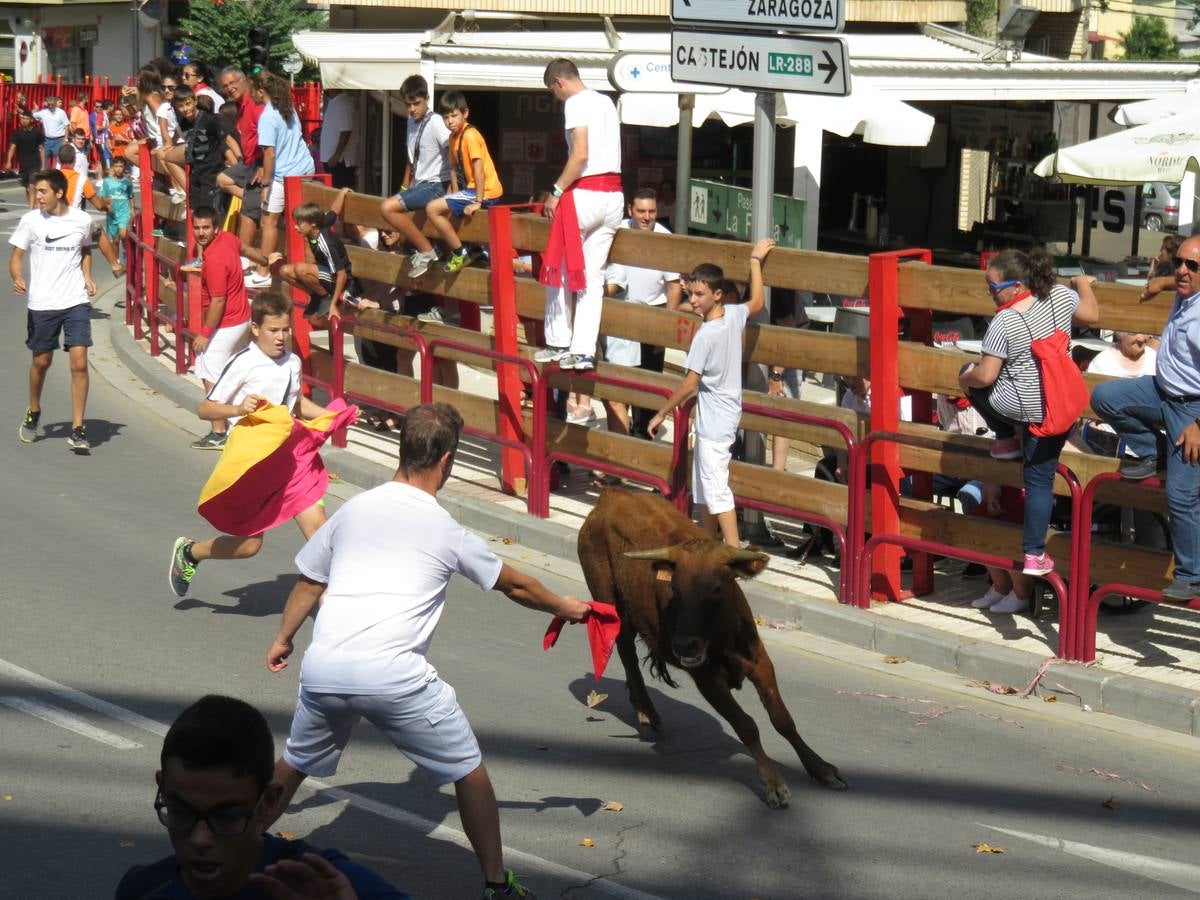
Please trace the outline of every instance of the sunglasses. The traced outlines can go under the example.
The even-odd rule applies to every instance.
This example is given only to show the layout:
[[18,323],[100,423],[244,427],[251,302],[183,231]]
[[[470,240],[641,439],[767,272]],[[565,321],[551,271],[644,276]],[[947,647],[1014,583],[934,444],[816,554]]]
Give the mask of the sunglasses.
[[985,278],[987,284],[989,289],[992,293],[996,293],[1006,288],[1020,283],[1020,279],[1016,279],[995,283]]
[[1181,266],[1185,266],[1190,272],[1195,273],[1200,272],[1200,262],[1195,259],[1187,259],[1177,256],[1172,258],[1172,265],[1176,270]]

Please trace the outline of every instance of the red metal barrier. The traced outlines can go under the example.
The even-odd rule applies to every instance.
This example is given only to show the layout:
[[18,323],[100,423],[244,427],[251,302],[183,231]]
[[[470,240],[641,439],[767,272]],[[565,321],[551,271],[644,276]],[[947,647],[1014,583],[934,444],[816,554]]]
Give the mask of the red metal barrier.
[[[923,442],[920,437],[890,432],[872,432],[861,443],[855,463],[863,490],[850,496],[856,507],[854,518],[856,529],[851,536],[854,547],[851,551],[858,565],[853,603],[861,608],[869,608],[871,597],[870,577],[873,572],[872,553],[880,546],[906,547],[920,551],[938,553],[953,558],[1011,570],[1021,570],[1022,563],[945,544],[904,536],[898,533],[898,519],[893,531],[882,531],[877,522],[872,522],[872,539],[866,540],[865,520],[866,466],[874,443],[887,442],[895,446],[898,459],[898,445],[904,443],[919,445]],[[1074,591],[1066,587],[1060,574],[1053,572],[1043,577],[1055,591],[1059,605],[1059,657],[1067,657],[1072,645],[1073,624],[1076,616],[1076,599]],[[1076,476],[1068,467],[1060,463],[1056,471],[1066,482],[1071,491],[1072,523],[1080,522],[1084,495]],[[1067,571],[1073,579],[1079,571],[1079,542],[1073,528],[1070,559]]]
[[839,603],[853,604],[857,560],[848,550],[848,535],[855,533],[857,516],[862,515],[853,499],[855,494],[864,492],[865,488],[855,465],[859,450],[854,434],[844,422],[789,410],[781,410],[743,401],[742,412],[790,422],[825,427],[838,433],[846,445],[849,462],[847,521],[845,526],[825,516],[773,503],[738,496],[734,498],[740,506],[756,509],[766,513],[810,523],[830,530],[837,538],[841,554],[841,569],[839,589]]

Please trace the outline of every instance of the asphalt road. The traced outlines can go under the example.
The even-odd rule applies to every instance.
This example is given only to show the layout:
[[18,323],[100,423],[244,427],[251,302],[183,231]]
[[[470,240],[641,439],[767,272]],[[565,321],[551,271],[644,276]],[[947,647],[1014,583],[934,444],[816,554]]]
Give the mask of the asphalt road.
[[[582,630],[570,630],[551,653],[540,650],[546,618],[457,581],[430,655],[475,724],[499,797],[509,863],[544,897],[839,898],[1183,896],[1200,891],[1195,849],[1200,833],[1195,740],[1079,710],[1067,695],[1059,703],[995,696],[956,678],[790,631],[765,630],[782,691],[809,744],[840,768],[850,790],[835,794],[809,783],[789,747],[772,732],[754,694],[742,694],[793,788],[791,808],[775,812],[764,806],[751,759],[690,686],[651,689],[668,732],[657,744],[638,739],[617,662],[594,684]],[[93,456],[78,458],[66,449],[67,391],[65,357],[54,362],[43,402],[50,435],[32,446],[17,442],[27,365],[22,302],[0,287],[0,328],[9,350],[0,356],[0,474],[4,513],[0,547],[0,890],[3,900],[105,898],[127,867],[165,855],[169,845],[151,807],[161,734],[179,709],[208,691],[234,694],[259,704],[282,741],[297,690],[296,667],[272,676],[262,662],[291,582],[300,535],[290,526],[273,533],[257,560],[202,566],[188,600],[176,601],[165,582],[172,538],[208,532],[194,511],[196,495],[216,456],[187,449],[186,417],[106,362],[110,384],[95,376],[88,416]],[[278,828],[354,854],[419,898],[476,898],[480,883],[448,789],[437,789],[365,725],[329,784],[303,792]],[[584,591],[575,568],[497,541],[497,550],[565,593]],[[0,235],[7,238],[15,222],[11,185],[0,186]],[[609,695],[593,709],[584,702],[592,689]],[[982,842],[1005,852],[976,852]]]

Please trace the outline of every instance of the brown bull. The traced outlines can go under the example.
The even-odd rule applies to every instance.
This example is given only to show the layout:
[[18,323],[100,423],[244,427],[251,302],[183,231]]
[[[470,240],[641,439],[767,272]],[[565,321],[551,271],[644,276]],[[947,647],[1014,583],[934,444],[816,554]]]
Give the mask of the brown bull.
[[757,551],[731,548],[705,535],[704,531],[660,497],[609,488],[583,524],[578,539],[579,557],[592,598],[615,603],[622,621],[617,647],[625,669],[628,693],[640,724],[661,733],[661,722],[646,690],[636,651],[635,634],[648,646],[651,673],[674,687],[667,665],[683,667],[692,677],[703,696],[730,725],[754,757],[769,806],[786,807],[790,793],[774,762],[764,753],[755,722],[739,705],[731,694],[748,678],[754,685],[775,729],[791,743],[810,776],[828,788],[845,789],[836,767],[824,761],[803,742],[778,690],[773,665],[758,635],[751,611],[736,577],[753,577],[765,567],[769,557]]

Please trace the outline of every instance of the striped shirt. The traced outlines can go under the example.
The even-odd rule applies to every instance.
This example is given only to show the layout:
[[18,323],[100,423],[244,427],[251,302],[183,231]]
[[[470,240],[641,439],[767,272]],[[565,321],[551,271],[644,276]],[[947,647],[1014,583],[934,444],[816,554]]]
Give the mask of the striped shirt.
[[1003,362],[989,398],[993,408],[1004,417],[1017,422],[1040,423],[1044,416],[1044,403],[1040,373],[1031,349],[1032,340],[1049,337],[1055,329],[1069,334],[1073,315],[1079,304],[1079,296],[1075,291],[1061,285],[1054,285],[1047,298],[1037,300],[1024,313],[1012,308],[999,311],[988,326],[982,345],[983,354],[1001,358]]

